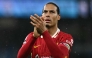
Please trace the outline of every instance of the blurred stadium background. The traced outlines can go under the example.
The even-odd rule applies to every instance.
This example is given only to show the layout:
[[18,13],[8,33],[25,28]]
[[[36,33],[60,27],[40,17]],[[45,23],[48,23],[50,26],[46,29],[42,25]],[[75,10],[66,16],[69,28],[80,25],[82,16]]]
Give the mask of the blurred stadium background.
[[43,6],[48,2],[52,1],[53,2],[58,3],[56,4],[60,7],[61,11],[60,9],[61,12],[60,13],[62,18],[61,19],[59,22],[59,27],[62,31],[72,34],[72,35],[74,39],[74,44],[72,50],[70,54],[70,58],[92,58],[92,29],[91,31],[92,27],[92,0],[0,0],[0,58],[16,58],[17,54],[18,51],[22,44],[22,43],[24,40],[26,36],[29,32],[33,31],[33,26],[29,23],[30,21],[29,17],[31,16],[29,15],[32,15],[36,13],[37,14],[41,16]]

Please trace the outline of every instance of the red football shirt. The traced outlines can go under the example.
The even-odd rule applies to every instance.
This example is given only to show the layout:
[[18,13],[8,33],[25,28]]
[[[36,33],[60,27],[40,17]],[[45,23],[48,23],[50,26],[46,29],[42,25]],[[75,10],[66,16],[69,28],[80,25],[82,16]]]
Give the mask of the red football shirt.
[[71,35],[61,31],[58,29],[54,35],[52,36],[51,37],[48,31],[45,31],[42,35],[37,38],[35,38],[33,37],[33,33],[28,34],[24,42],[23,43],[23,44],[18,53],[17,58],[27,58],[29,54],[30,55],[31,55],[32,58],[68,58],[69,57],[69,53],[73,44],[73,39]]

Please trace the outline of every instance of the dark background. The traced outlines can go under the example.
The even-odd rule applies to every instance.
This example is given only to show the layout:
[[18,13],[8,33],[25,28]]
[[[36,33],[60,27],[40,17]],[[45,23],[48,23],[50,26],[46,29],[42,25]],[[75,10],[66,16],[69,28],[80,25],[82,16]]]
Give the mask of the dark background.
[[[24,40],[28,33],[32,32],[33,31],[33,27],[30,23],[30,18],[29,20],[30,15],[37,13],[39,15],[41,15],[41,11],[39,9],[38,11],[39,7],[40,7],[41,10],[42,8],[41,6],[47,2],[50,1],[56,2],[60,7],[61,11],[61,16],[62,16],[60,21],[59,22],[59,28],[63,31],[69,33],[73,36],[74,40],[74,43],[70,54],[70,58],[92,58],[92,29],[91,31],[92,27],[92,0],[46,0],[48,1],[42,0],[26,0],[28,1],[20,0],[21,1],[10,0],[6,1],[0,0],[0,58],[16,58],[18,51],[22,44]],[[66,3],[63,5],[62,1],[68,2],[72,1],[75,3],[73,4],[72,3],[68,4]],[[29,4],[27,3],[30,2],[29,5],[25,5],[31,10],[25,9],[26,7],[24,7],[25,3]],[[22,5],[18,8],[15,7],[15,9],[18,9],[16,10],[15,11],[13,7],[15,6],[15,5],[19,6],[18,4]],[[9,5],[10,2],[13,5],[11,6],[6,6]],[[38,6],[38,8],[38,9],[35,9],[36,8],[34,4],[36,4],[36,6]],[[14,2],[16,4],[13,6]],[[65,6],[66,4],[66,8],[62,6]],[[32,1],[33,4],[31,4]],[[43,4],[40,3],[44,2],[43,3]],[[41,1],[43,2],[38,2]],[[63,12],[62,10],[63,7]],[[83,6],[82,4],[83,2]],[[68,6],[69,4],[70,6]],[[73,6],[75,7],[73,7],[71,6]],[[76,7],[74,6],[78,6]],[[67,11],[66,9],[67,7]],[[23,10],[24,8],[25,10]],[[35,12],[36,11],[38,12]]]

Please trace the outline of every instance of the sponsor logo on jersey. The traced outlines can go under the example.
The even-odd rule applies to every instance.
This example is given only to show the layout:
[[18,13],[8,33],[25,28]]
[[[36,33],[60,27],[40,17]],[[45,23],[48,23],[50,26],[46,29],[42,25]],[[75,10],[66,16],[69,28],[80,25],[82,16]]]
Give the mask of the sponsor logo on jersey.
[[42,45],[35,45],[34,48],[37,48]]

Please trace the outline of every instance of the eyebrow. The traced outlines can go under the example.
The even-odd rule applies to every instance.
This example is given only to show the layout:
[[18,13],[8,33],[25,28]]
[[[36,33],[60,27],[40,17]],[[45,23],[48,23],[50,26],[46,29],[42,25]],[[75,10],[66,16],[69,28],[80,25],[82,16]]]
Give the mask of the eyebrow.
[[53,10],[42,10],[45,11],[55,11]]
[[47,12],[48,11],[53,12],[51,11],[56,12],[53,10],[43,10],[43,12],[46,11]]

